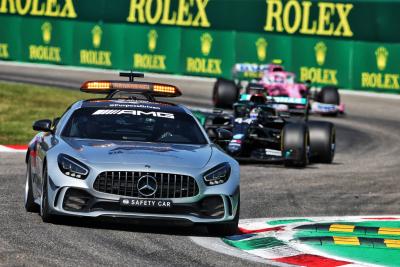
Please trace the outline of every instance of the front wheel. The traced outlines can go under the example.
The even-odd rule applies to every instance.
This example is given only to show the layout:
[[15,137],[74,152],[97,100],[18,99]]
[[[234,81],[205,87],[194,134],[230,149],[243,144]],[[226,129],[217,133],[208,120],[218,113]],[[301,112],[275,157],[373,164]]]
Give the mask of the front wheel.
[[214,85],[213,94],[213,102],[215,107],[218,108],[227,108],[232,109],[233,104],[238,100],[239,94],[239,89],[237,85],[236,85],[234,81],[221,78],[217,79],[217,80]]
[[48,179],[47,166],[45,166],[43,172],[43,178],[42,193],[40,210],[40,214],[43,222],[47,222],[48,223],[53,222],[54,217],[53,216],[50,212],[48,200]]
[[335,153],[336,144],[336,140],[335,127],[333,123],[329,122],[321,122],[315,121],[313,122],[308,122],[308,126],[310,137],[310,147],[311,161],[315,163],[332,163]]
[[282,155],[284,159],[284,165],[287,167],[297,167],[301,168],[305,167],[308,163],[309,141],[309,133],[306,125],[301,123],[292,123],[285,125],[282,131]]
[[34,201],[32,185],[31,170],[31,161],[29,157],[27,164],[25,189],[24,204],[25,208],[27,212],[38,212],[39,208],[37,204]]

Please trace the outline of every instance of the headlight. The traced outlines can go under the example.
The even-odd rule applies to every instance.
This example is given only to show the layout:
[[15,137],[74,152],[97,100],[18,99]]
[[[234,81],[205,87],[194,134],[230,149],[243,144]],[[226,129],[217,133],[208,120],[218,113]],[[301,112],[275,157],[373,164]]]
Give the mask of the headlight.
[[231,169],[229,163],[223,163],[214,167],[205,173],[203,177],[205,182],[208,186],[216,185],[225,183],[228,179],[230,175]]
[[60,154],[58,157],[58,165],[62,173],[66,175],[74,178],[83,179],[87,178],[87,177],[89,173],[89,168],[84,164],[73,158],[69,156],[64,154]]

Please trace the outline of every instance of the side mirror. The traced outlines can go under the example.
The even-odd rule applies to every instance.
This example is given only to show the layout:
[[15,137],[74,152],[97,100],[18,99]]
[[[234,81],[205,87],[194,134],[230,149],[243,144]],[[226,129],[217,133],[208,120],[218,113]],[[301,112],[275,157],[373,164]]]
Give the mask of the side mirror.
[[216,141],[222,142],[225,141],[231,141],[233,137],[233,135],[231,131],[222,128],[218,128],[217,130],[216,128]]
[[51,120],[47,119],[43,119],[45,120],[39,120],[35,122],[34,123],[32,128],[36,131],[51,132],[51,127],[52,123]]

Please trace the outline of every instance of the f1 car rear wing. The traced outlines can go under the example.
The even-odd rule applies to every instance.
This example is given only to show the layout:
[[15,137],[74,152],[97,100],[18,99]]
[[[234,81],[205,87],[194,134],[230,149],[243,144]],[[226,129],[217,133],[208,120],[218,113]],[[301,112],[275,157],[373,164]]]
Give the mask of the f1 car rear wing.
[[282,61],[274,60],[272,64],[261,64],[243,63],[239,63],[235,64],[232,70],[232,73],[233,79],[243,80],[247,80],[249,81],[254,79],[258,79],[262,78],[264,72],[268,70],[273,71],[283,71],[284,69],[282,65]]

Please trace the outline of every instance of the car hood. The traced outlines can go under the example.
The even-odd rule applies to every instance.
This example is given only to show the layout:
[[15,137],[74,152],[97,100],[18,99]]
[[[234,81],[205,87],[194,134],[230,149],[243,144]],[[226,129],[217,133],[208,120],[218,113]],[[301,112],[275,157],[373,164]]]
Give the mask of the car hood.
[[188,167],[193,168],[202,168],[207,164],[211,157],[214,149],[209,144],[201,145],[169,144],[140,142],[111,141],[63,138],[66,143],[74,149],[80,159],[89,164],[147,164],[163,166]]

